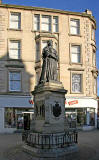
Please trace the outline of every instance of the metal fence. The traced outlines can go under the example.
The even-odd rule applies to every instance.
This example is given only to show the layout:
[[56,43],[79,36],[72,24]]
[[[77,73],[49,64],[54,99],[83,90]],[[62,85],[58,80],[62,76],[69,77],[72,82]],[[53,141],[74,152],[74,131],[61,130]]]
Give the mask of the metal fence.
[[37,133],[27,132],[25,131],[22,135],[22,140],[26,142],[25,143],[29,145],[30,146],[38,148],[47,149],[54,148],[56,147],[61,148],[67,146],[73,145],[73,144],[78,142],[78,134],[76,130],[72,130],[74,131],[67,131],[61,134],[60,133],[56,134],[45,134]]

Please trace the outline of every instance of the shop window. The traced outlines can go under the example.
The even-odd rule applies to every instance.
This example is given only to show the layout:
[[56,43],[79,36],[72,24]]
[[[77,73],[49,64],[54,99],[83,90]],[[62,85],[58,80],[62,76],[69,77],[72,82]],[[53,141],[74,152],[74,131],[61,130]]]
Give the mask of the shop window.
[[21,91],[21,73],[19,72],[9,72],[9,91]]
[[5,108],[5,128],[16,128],[16,116],[15,109],[13,108]]
[[86,108],[78,108],[77,111],[77,126],[81,126],[86,125],[87,121],[86,123],[87,120],[87,116],[86,118],[87,114],[86,116],[87,110]]
[[81,46],[79,45],[71,45],[71,62],[74,63],[80,63],[81,61]]
[[5,108],[5,115],[4,113],[5,119],[5,128],[10,128],[23,129],[24,127],[24,112],[29,111],[29,109],[21,108],[7,108],[9,107]]
[[39,31],[40,29],[40,15],[34,15],[34,29],[35,31]]
[[51,30],[51,16],[42,15],[41,24],[41,29],[42,31],[46,31],[50,32]]
[[72,74],[72,92],[75,93],[81,93],[82,91],[81,87],[82,89],[82,83],[80,82],[82,82],[81,78],[82,80],[82,75],[80,74]]
[[93,108],[89,108],[87,109],[89,114],[88,113],[89,117],[89,124],[90,126],[94,126],[95,124],[95,109]]
[[21,45],[20,47],[21,44],[19,40],[13,40],[9,41],[9,58],[12,59],[20,59],[20,53]]
[[55,16],[53,18],[53,32],[58,32],[58,18],[59,17]]
[[76,19],[70,19],[70,34],[77,35],[81,34],[80,33],[80,20]]
[[12,12],[10,14],[10,28],[13,29],[20,29],[21,27],[21,14],[20,13]]

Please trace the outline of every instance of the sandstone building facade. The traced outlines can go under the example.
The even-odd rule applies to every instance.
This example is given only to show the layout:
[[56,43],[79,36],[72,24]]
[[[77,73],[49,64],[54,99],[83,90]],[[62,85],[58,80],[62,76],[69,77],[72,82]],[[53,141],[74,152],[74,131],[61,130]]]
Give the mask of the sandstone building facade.
[[69,119],[76,119],[78,127],[88,128],[97,127],[97,80],[98,72],[96,66],[96,43],[95,38],[96,22],[93,16],[91,11],[87,10],[83,13],[73,12],[51,9],[34,7],[18,6],[14,5],[0,4],[0,132],[12,132],[23,127],[23,112],[33,109],[33,103],[32,98],[30,93],[34,88],[37,84],[40,76],[42,63],[42,50],[46,44],[47,40],[52,39],[54,48],[57,50],[59,57],[58,71],[59,73],[59,80],[64,84],[64,88],[68,90],[66,97],[66,116]]

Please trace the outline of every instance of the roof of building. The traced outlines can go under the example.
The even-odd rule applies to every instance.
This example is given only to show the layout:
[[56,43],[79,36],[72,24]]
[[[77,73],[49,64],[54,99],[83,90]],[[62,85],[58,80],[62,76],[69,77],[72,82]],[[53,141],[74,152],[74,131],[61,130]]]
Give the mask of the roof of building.
[[71,15],[76,15],[84,17],[87,17],[91,19],[95,24],[96,26],[96,21],[94,17],[93,15],[92,17],[92,12],[87,9],[86,11],[81,13],[82,12],[75,12],[62,10],[58,9],[46,8],[39,7],[27,6],[18,5],[6,4],[0,4],[0,7],[7,8],[13,8],[17,9],[30,10],[42,11],[49,12],[57,13]]

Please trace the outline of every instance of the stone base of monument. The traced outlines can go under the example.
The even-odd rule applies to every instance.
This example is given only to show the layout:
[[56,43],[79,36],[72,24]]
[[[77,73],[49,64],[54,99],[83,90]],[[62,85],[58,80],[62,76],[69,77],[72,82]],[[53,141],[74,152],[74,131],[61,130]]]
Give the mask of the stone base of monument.
[[66,148],[63,148],[59,149],[61,148],[53,149],[48,149],[50,150],[46,149],[42,150],[36,148],[30,147],[26,145],[26,147],[25,145],[23,149],[25,150],[22,150],[30,154],[34,157],[47,158],[56,158],[60,156],[62,157],[63,156],[71,153],[78,152],[78,148],[76,144],[76,146],[71,146],[68,148],[64,147]]
[[67,131],[63,133],[46,134],[34,133],[26,133],[28,134],[24,136],[25,144],[23,147],[23,150],[28,153],[29,153],[34,156],[39,157],[44,157],[48,158],[47,157],[51,158],[54,157],[61,156],[71,153],[76,152],[78,151],[77,140],[77,132],[75,130],[69,131],[71,130]]
[[24,151],[40,157],[54,157],[61,156],[65,154],[77,151],[77,134],[76,130],[70,130],[66,120],[65,113],[65,95],[67,92],[64,88],[61,82],[57,82],[49,81],[51,82],[47,82],[37,85],[32,93],[34,97],[34,119],[31,126],[31,130],[30,131],[23,134],[23,138],[25,142],[25,144],[23,147]]

